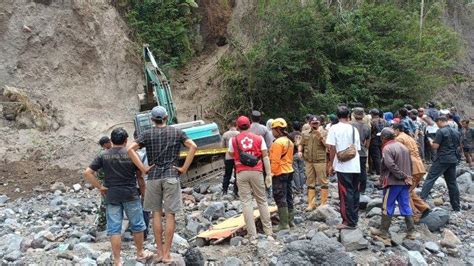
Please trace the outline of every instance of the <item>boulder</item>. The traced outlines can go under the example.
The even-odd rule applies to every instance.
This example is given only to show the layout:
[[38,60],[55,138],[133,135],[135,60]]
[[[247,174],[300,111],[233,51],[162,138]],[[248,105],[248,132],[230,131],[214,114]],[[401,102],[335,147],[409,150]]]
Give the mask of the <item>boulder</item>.
[[9,253],[5,256],[4,257],[5,260],[11,262],[17,261],[17,260],[21,258],[22,254],[19,250],[14,250],[16,251],[13,251]]
[[76,254],[86,256],[90,258],[97,259],[99,256],[100,255],[98,251],[97,251],[87,243],[79,243],[75,245],[74,246],[73,250]]
[[312,236],[311,241],[317,243],[323,243],[329,240],[329,236],[328,238],[324,233],[320,232],[318,232],[313,235],[315,236]]
[[403,239],[402,245],[409,250],[413,251],[417,251],[421,252],[424,250],[424,246],[423,245],[420,241],[416,240],[405,239],[404,241]]
[[50,191],[53,192],[57,191],[58,190],[64,193],[65,192],[69,189],[67,187],[64,183],[60,182],[57,182],[53,183],[50,187]]
[[225,258],[223,262],[223,266],[237,266],[244,265],[243,261],[235,257],[229,257]]
[[441,242],[441,245],[447,247],[455,247],[458,245],[462,244],[461,240],[450,230],[446,228],[446,229],[443,230],[442,235],[443,238]]
[[3,236],[2,237],[2,241],[0,241],[0,253],[7,254],[9,254],[15,251],[20,251],[21,247],[21,244],[24,238],[20,236],[15,234],[8,234]]
[[367,216],[368,217],[378,216],[382,214],[382,209],[378,207],[374,207],[369,210],[371,211],[368,211]]
[[205,260],[203,255],[199,248],[195,247],[195,248],[188,249],[184,255],[184,260],[187,266],[202,266],[205,264]]
[[175,233],[174,232],[173,241],[173,246],[175,246],[179,248],[183,248],[185,249],[189,248],[189,244],[187,240],[180,236],[179,234]]
[[80,191],[82,188],[83,187],[79,184],[77,183],[73,185],[73,190],[76,192]]
[[438,253],[440,250],[440,248],[438,244],[432,241],[431,241],[424,243],[424,247],[429,251],[433,253]]
[[112,263],[111,256],[111,252],[105,252],[101,254],[100,255],[96,261],[98,265],[108,265]]
[[230,245],[233,246],[237,247],[242,245],[242,240],[243,242],[244,238],[240,236],[236,236],[230,239]]
[[364,210],[366,209],[368,204],[371,200],[372,199],[368,196],[363,194],[361,196],[360,194],[359,205],[359,209]]
[[197,221],[193,219],[189,219],[187,226],[186,224],[186,229],[192,233],[192,234],[196,235],[200,233],[201,231],[205,229],[205,226]]
[[408,251],[408,256],[410,264],[410,265],[415,266],[425,266],[429,265],[427,263],[420,252],[418,251]]
[[84,258],[80,260],[79,263],[80,266],[93,266],[97,265],[96,261],[90,258]]
[[436,206],[442,206],[444,203],[443,199],[440,197],[438,198],[433,199],[433,204]]
[[322,264],[341,265],[354,265],[354,262],[349,253],[345,252],[343,246],[338,242],[334,240],[329,240],[323,243],[306,240],[298,240],[292,242],[286,246],[282,253],[278,256],[276,265],[318,265]]
[[0,195],[0,204],[3,204],[7,202],[10,198],[8,196],[4,195]]
[[364,238],[363,234],[361,230],[357,228],[358,229],[350,230],[341,230],[340,235],[340,239],[342,244],[343,244],[347,251],[351,251],[367,249],[368,247],[368,240]]
[[420,223],[425,224],[426,224],[430,231],[432,232],[437,231],[449,221],[449,213],[447,210],[440,208],[434,208],[430,213],[421,219],[420,218]]
[[456,180],[458,184],[458,186],[460,193],[465,193],[470,187],[472,183],[472,176],[470,172],[466,172],[458,176]]
[[370,212],[371,209],[375,207],[382,208],[383,202],[381,198],[377,198],[372,200],[367,204],[366,211],[369,212]]
[[322,205],[324,206],[319,206],[316,210],[309,215],[308,219],[312,221],[317,221],[326,223],[330,225],[335,225],[339,223],[340,223],[340,215],[331,206],[327,205]]
[[225,212],[225,207],[224,203],[220,202],[214,202],[210,204],[203,213],[203,217],[204,217],[210,220],[214,220],[224,216]]

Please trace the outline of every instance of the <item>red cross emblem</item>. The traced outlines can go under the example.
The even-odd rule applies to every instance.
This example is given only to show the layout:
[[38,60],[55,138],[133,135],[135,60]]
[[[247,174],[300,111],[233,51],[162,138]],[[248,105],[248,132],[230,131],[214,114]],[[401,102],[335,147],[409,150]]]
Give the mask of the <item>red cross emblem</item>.
[[249,149],[252,148],[253,144],[253,140],[251,138],[245,137],[245,138],[241,140],[242,147],[245,149]]

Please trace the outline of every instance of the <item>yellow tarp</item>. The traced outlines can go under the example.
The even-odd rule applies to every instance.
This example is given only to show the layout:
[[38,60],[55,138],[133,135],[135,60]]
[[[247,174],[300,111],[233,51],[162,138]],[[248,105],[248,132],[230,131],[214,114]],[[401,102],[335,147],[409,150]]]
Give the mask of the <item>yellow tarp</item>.
[[[244,218],[242,213],[241,215],[234,217],[228,219],[214,226],[210,229],[201,233],[197,236],[198,238],[213,239],[218,239],[230,237],[234,233],[245,226]],[[269,213],[273,213],[277,212],[277,206],[269,206]],[[260,214],[258,210],[254,210],[253,214],[254,220],[260,217]]]

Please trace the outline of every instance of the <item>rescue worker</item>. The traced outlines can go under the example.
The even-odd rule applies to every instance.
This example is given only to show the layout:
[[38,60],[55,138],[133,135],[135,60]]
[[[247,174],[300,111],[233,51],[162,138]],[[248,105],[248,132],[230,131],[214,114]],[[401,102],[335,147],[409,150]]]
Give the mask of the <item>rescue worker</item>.
[[[257,236],[257,233],[253,213],[253,197],[255,198],[260,214],[260,218],[265,234],[269,236],[273,235],[267,200],[265,193],[265,187],[269,188],[272,184],[270,161],[268,155],[268,151],[263,137],[257,135],[250,132],[250,121],[248,117],[244,116],[240,116],[236,122],[237,128],[240,133],[229,141],[229,154],[235,159],[235,169],[237,173],[237,182],[239,189],[238,193],[243,206],[243,214],[249,238],[254,240]],[[244,164],[245,160],[241,161],[241,155],[253,155],[259,161],[254,165]],[[261,176],[265,170],[265,181]]]
[[327,133],[320,125],[320,122],[317,116],[313,116],[310,122],[311,128],[309,132],[302,132],[302,140],[298,148],[298,155],[300,158],[304,158],[305,164],[305,172],[307,180],[306,183],[307,184],[308,204],[306,211],[310,211],[316,209],[316,204],[317,192],[320,192],[321,196],[321,205],[327,204],[328,192],[328,187],[329,181],[327,175],[327,164],[326,147],[325,145]]
[[419,150],[416,141],[410,136],[403,132],[404,129],[402,124],[393,124],[392,127],[396,136],[395,140],[403,144],[409,151],[411,159],[412,169],[413,184],[410,188],[410,203],[415,221],[419,221],[420,218],[430,212],[430,206],[420,198],[414,189],[418,186],[426,172],[425,167],[423,163],[419,154]]
[[294,211],[291,180],[293,173],[293,159],[294,143],[290,140],[287,130],[286,132],[287,124],[283,118],[277,118],[272,123],[271,130],[272,128],[272,134],[275,138],[275,140],[270,148],[270,157],[273,192],[273,196],[278,209],[278,213],[280,222],[278,227],[278,231],[288,229],[293,226]]
[[380,182],[383,187],[383,200],[381,224],[380,229],[372,228],[370,230],[371,234],[377,239],[382,241],[387,246],[391,246],[391,238],[389,230],[396,205],[396,201],[401,215],[405,217],[405,221],[407,228],[407,234],[405,238],[410,239],[415,239],[415,230],[412,210],[410,207],[410,201],[409,190],[412,184],[410,153],[406,147],[399,142],[395,141],[395,133],[392,128],[387,127],[382,130],[380,134],[382,139],[382,160]]

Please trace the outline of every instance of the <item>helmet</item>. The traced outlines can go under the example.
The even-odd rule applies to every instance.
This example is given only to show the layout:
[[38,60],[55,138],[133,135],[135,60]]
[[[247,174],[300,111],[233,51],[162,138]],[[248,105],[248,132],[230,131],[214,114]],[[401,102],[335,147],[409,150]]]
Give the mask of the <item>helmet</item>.
[[273,121],[271,125],[272,130],[274,128],[286,128],[287,126],[287,122],[282,118],[278,118],[274,120]]

